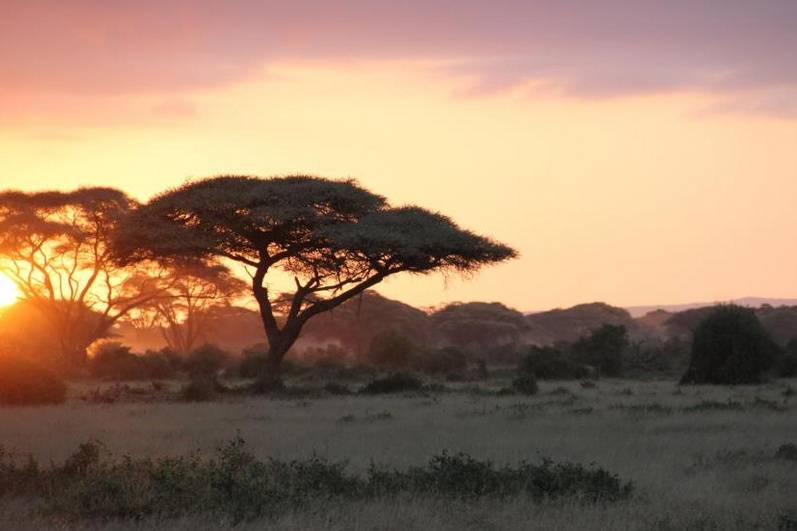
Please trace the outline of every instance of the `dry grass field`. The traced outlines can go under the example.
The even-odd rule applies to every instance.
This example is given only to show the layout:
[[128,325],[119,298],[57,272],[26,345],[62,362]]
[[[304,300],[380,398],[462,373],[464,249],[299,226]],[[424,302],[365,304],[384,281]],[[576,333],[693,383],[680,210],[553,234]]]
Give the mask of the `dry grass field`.
[[[760,386],[718,387],[679,387],[675,383],[602,380],[585,389],[577,382],[544,382],[536,396],[486,396],[465,392],[376,397],[354,396],[307,399],[266,399],[240,396],[207,403],[120,401],[110,404],[87,403],[76,397],[87,390],[75,387],[65,406],[0,408],[0,439],[5,447],[33,453],[42,463],[63,461],[81,442],[98,438],[111,452],[139,457],[185,454],[195,450],[209,452],[239,434],[255,456],[291,459],[317,455],[347,462],[352,470],[362,470],[372,462],[402,467],[422,464],[440,451],[463,452],[501,464],[548,457],[557,460],[599,465],[634,483],[633,495],[625,502],[590,504],[564,500],[537,503],[523,498],[468,503],[424,497],[321,504],[309,510],[283,515],[274,520],[241,523],[238,529],[316,529],[441,530],[476,529],[669,530],[797,529],[797,461],[774,457],[779,445],[797,442],[797,382],[783,380]],[[184,529],[194,531],[224,527],[224,522],[203,515],[184,519],[66,523],[32,515],[30,500],[5,500],[0,528],[31,529],[65,527],[116,529]]]

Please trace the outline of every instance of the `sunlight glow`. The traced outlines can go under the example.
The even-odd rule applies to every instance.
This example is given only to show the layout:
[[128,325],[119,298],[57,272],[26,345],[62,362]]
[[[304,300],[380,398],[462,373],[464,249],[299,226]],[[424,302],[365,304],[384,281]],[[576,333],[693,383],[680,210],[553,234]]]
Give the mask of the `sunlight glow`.
[[0,275],[0,306],[7,306],[15,303],[20,296],[18,288],[8,277]]

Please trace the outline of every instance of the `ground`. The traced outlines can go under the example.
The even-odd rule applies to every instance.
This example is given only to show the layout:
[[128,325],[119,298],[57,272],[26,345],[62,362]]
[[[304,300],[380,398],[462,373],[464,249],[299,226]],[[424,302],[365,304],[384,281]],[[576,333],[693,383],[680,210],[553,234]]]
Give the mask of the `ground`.
[[[240,529],[352,529],[404,530],[409,529],[570,529],[576,530],[608,529],[797,529],[797,461],[773,457],[780,445],[797,442],[797,381],[782,380],[759,386],[721,387],[682,386],[672,382],[642,382],[602,380],[587,388],[576,382],[542,382],[538,396],[485,396],[465,391],[414,395],[329,397],[310,399],[279,399],[232,397],[210,403],[150,402],[91,403],[75,398],[86,390],[76,388],[65,406],[0,409],[0,439],[6,447],[33,453],[42,462],[61,461],[82,442],[97,438],[115,453],[143,456],[184,454],[196,450],[210,451],[239,434],[256,456],[288,459],[319,455],[348,462],[352,469],[366,467],[371,461],[401,467],[425,463],[429,457],[447,449],[506,464],[543,457],[599,465],[634,483],[634,493],[628,501],[603,505],[587,505],[564,501],[536,503],[523,499],[466,504],[432,499],[400,499],[321,506],[305,513],[285,515],[276,521],[241,524]],[[199,517],[182,520],[84,524],[105,529],[216,529],[221,524]],[[44,527],[44,521],[28,518],[25,502],[6,501],[0,528]]]

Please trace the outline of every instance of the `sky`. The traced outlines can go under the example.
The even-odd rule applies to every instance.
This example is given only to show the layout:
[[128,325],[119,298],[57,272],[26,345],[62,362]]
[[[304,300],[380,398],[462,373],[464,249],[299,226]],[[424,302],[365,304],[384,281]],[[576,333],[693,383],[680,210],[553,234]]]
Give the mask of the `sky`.
[[521,257],[468,278],[438,275],[391,279],[379,287],[382,294],[421,306],[472,300],[498,301],[528,311],[599,300],[622,306],[722,300],[747,296],[797,297],[797,2],[790,0],[613,0],[593,1],[491,0],[324,1],[184,0],[0,0],[0,188],[63,189],[99,184],[119,187],[141,200],[190,179],[224,173],[268,176],[295,173],[354,179],[397,204],[416,204],[450,215],[463,226],[516,247]]

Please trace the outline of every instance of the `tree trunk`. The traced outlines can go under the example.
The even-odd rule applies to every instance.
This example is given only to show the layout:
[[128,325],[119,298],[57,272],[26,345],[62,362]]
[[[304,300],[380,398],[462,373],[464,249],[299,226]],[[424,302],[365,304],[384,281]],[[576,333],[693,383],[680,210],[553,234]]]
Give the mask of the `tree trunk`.
[[279,390],[283,387],[283,383],[281,379],[281,363],[284,356],[285,352],[281,352],[281,349],[275,345],[269,347],[263,369],[255,384],[254,388],[256,392],[267,394]]

